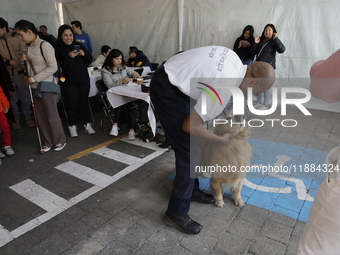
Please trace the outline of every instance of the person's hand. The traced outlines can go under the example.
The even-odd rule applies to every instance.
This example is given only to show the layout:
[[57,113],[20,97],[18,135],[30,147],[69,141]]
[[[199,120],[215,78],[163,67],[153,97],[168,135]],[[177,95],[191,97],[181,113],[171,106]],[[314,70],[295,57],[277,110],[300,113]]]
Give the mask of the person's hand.
[[4,110],[3,109],[4,113],[6,113],[10,110],[7,108],[3,108]]
[[131,67],[134,67],[135,63],[134,61],[131,61],[130,64]]
[[81,56],[85,56],[85,52],[81,49],[79,49],[79,55]]
[[274,33],[272,38],[274,39],[277,38],[277,33]]
[[243,44],[244,46],[249,47],[252,45],[247,41],[244,41]]
[[255,43],[259,43],[260,41],[260,36],[256,36],[254,41]]
[[230,132],[226,133],[222,136],[219,138],[221,138],[220,141],[221,144],[226,145],[229,141],[229,137],[230,133],[228,133]]
[[133,74],[133,79],[137,79],[138,76],[139,78],[139,74]]
[[74,50],[76,51],[71,51],[67,54],[72,58],[73,58],[79,55],[80,54],[80,50],[78,51]]
[[27,84],[30,85],[32,84],[32,82],[31,78],[27,78]]
[[129,82],[131,79],[129,78],[125,78],[122,80],[122,84],[123,82],[124,84]]
[[241,48],[242,46],[242,40],[240,40],[239,43],[238,48]]

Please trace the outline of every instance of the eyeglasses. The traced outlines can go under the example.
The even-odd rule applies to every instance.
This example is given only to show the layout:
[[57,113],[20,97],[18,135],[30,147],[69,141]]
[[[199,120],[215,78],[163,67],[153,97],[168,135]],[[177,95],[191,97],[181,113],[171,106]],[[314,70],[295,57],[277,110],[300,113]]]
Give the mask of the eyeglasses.
[[254,96],[258,96],[264,93],[265,92],[261,92],[257,78],[251,73],[251,74],[256,80],[257,90],[257,94]]

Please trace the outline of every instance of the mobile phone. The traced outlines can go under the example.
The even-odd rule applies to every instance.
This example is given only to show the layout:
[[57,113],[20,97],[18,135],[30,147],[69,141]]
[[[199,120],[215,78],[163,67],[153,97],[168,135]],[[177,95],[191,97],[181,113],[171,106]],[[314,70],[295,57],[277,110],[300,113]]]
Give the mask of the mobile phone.
[[80,48],[80,45],[74,45],[73,50],[74,51],[79,52]]

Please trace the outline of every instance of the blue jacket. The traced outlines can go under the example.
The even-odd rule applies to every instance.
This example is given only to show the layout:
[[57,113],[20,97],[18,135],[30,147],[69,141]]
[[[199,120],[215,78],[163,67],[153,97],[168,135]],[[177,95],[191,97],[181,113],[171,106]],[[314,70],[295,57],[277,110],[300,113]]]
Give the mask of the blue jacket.
[[82,31],[82,34],[81,35],[75,34],[74,35],[75,40],[80,43],[84,45],[86,49],[90,52],[91,55],[93,51],[92,48],[92,44],[91,40],[89,36],[86,32]]
[[[153,68],[151,63],[148,58],[143,52],[143,51],[138,50],[136,58],[132,59],[133,58],[129,58],[128,61],[127,65],[130,66],[138,67],[145,66],[149,66],[152,72],[153,70]],[[131,65],[131,63],[132,62],[135,64]]]

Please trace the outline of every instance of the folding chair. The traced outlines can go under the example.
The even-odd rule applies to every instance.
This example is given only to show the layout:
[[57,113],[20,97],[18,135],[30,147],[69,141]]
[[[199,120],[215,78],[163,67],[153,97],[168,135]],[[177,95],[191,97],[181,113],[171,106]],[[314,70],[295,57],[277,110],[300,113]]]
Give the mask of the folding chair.
[[[98,92],[99,98],[103,106],[102,111],[102,113],[100,125],[102,131],[106,131],[110,129],[114,123],[113,116],[114,118],[114,111],[112,107],[108,101],[107,97],[106,92],[108,89],[102,80],[98,80],[95,84],[97,88]],[[109,118],[112,124],[108,127],[104,128],[104,122],[105,118]]]

